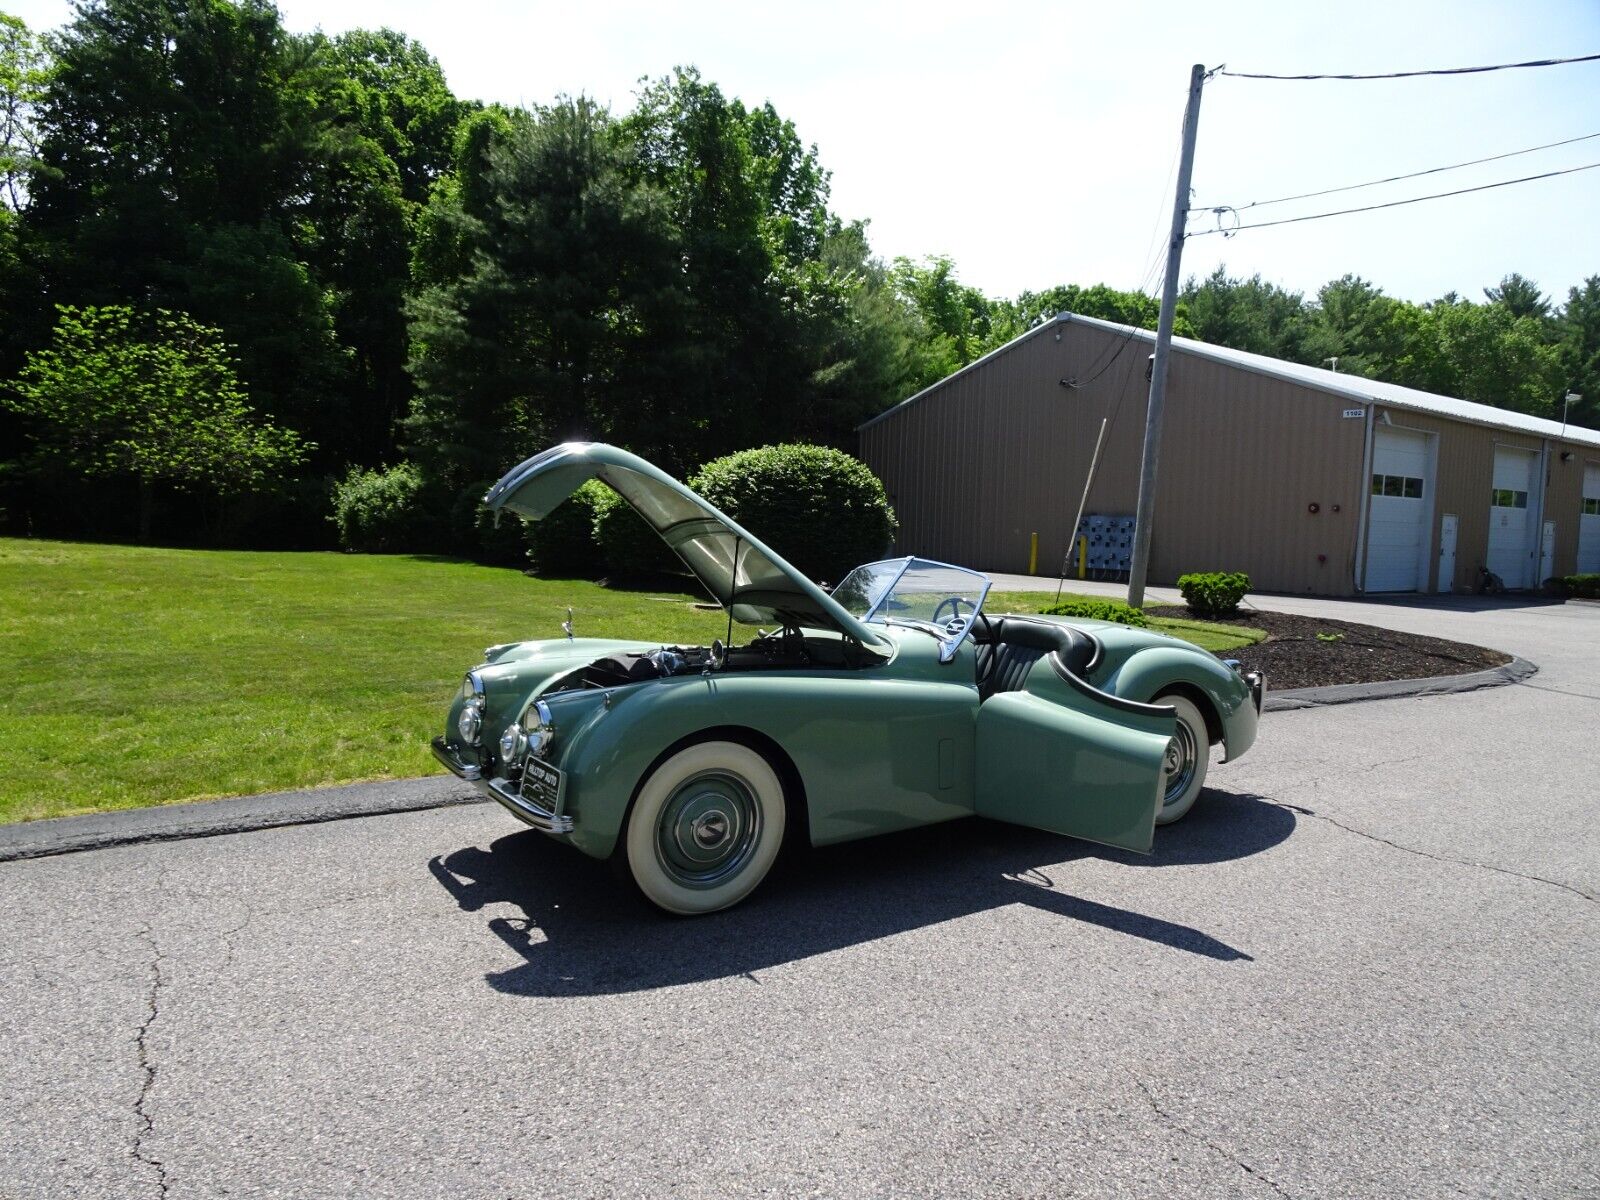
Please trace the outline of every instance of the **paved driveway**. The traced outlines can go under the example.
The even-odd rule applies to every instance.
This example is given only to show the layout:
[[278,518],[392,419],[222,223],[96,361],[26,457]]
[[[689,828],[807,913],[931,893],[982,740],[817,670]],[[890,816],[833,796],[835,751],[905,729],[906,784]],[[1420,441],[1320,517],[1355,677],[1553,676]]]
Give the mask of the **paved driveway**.
[[1458,603],[1448,609],[1282,600],[1277,604],[1493,644],[1543,666],[1528,685],[1471,694],[1269,714],[1252,755],[1211,775],[1215,788],[1148,859],[973,821],[806,855],[739,911],[692,922],[654,916],[591,863],[477,805],[0,865],[6,931],[0,942],[0,1193],[8,1197],[268,1196],[1191,1195],[1600,1195],[1600,840],[1594,819],[1600,764],[1600,607]]

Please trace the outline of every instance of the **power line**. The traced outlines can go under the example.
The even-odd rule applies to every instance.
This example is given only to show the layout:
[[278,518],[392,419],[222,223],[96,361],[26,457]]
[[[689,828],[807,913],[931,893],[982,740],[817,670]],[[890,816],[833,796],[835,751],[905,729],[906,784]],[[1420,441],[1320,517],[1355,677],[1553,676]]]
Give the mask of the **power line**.
[[[1547,149],[1559,147],[1599,138],[1599,132],[1541,145],[1434,168],[1386,177],[1370,181],[1249,203],[1233,210],[1239,212],[1256,207],[1260,207],[1355,190],[1501,160]],[[1195,206],[1201,209],[1208,206]]]
[[[1239,230],[1260,228],[1308,221],[1408,205],[1429,200],[1488,190],[1600,168],[1600,161],[1581,166],[1547,172],[1515,179],[1372,205],[1268,221],[1234,225],[1230,227],[1199,231],[1188,236],[1205,236],[1216,233],[1230,234]],[[1217,213],[1233,211],[1225,207],[1211,210]]]
[[1211,73],[1235,78],[1286,81],[1343,80],[1372,80],[1473,74],[1515,69],[1536,68],[1600,60],[1600,53],[1581,56],[1544,59],[1492,65],[1370,74],[1314,74],[1286,75],[1229,71],[1220,67]]
[[[1148,286],[1160,271],[1162,276],[1167,247],[1160,242],[1165,206],[1157,211],[1155,224],[1146,249],[1148,264],[1134,290],[1134,294],[1145,294]],[[1082,387],[1094,382],[1113,367],[1132,340],[1135,327],[1131,326],[1128,331],[1109,353],[1104,349],[1096,355],[1094,361],[1087,369],[1088,379],[1082,382],[1074,381],[1074,387]],[[1181,156],[1181,144],[1174,149],[1162,191],[1163,195],[1169,190]],[[1114,425],[1116,413],[1112,410],[1107,419]],[[1161,291],[1159,282],[1156,288],[1157,295]],[[1120,408],[1120,393],[1117,404]]]

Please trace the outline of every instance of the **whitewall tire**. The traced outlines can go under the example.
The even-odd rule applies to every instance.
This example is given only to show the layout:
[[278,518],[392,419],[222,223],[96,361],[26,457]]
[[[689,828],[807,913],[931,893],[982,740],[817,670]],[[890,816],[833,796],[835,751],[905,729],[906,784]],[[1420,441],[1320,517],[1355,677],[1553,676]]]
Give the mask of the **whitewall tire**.
[[629,873],[649,901],[669,912],[682,915],[709,913],[728,907],[747,897],[769,872],[783,842],[787,816],[782,783],[766,758],[746,745],[724,741],[709,741],[688,746],[661,763],[642,784],[628,821],[624,846]]
[[1156,817],[1156,825],[1172,824],[1187,814],[1202,791],[1210,758],[1209,734],[1204,716],[1195,703],[1180,694],[1168,694],[1156,698],[1155,704],[1172,706],[1176,710],[1177,726],[1167,765],[1165,797]]

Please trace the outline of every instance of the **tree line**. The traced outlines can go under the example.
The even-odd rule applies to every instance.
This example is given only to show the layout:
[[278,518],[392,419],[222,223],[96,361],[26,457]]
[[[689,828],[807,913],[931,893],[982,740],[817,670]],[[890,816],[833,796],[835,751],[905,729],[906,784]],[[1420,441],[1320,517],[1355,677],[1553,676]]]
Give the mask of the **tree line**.
[[[992,298],[961,282],[949,258],[885,261],[872,250],[867,222],[838,216],[819,154],[771,104],[748,106],[687,67],[641,83],[630,110],[614,113],[581,96],[520,109],[458,98],[425,47],[390,29],[291,34],[267,0],[81,0],[65,27],[40,35],[0,12],[0,521],[11,531],[280,545],[327,544],[331,496],[339,479],[404,464],[436,507],[465,503],[511,462],[557,439],[587,437],[620,442],[682,474],[732,450],[789,440],[853,448],[856,424],[1063,309],[1153,327],[1155,299],[1098,285]],[[1292,359],[1548,415],[1566,389],[1584,393],[1575,423],[1600,417],[1600,276],[1555,304],[1515,274],[1474,304],[1453,296],[1414,306],[1349,277],[1311,297],[1219,273],[1184,288],[1179,333]]]

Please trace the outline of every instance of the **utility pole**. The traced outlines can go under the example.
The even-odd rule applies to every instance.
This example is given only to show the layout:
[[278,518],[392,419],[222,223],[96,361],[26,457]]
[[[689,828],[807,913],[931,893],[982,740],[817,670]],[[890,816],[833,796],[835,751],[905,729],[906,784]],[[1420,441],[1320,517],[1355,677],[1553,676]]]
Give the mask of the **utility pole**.
[[1132,607],[1142,607],[1149,560],[1163,413],[1177,289],[1190,202],[1192,172],[1201,94],[1207,69],[1198,63],[1193,66],[1183,128],[1183,139],[1149,392],[1137,512],[1127,602]]

